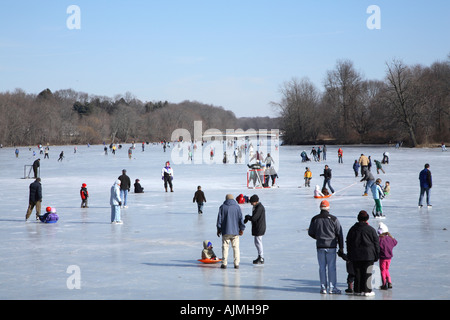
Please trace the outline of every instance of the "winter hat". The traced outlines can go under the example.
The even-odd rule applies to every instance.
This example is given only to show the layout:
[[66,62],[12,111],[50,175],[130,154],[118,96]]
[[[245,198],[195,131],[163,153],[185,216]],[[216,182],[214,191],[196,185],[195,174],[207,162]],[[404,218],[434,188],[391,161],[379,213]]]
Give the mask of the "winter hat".
[[358,215],[357,220],[363,222],[368,221],[369,217],[368,213],[366,211],[362,210],[361,210]]
[[116,180],[115,184],[120,185],[121,183],[121,181],[120,180]]
[[82,189],[83,188],[87,187],[86,183],[83,183],[82,185]]
[[51,212],[51,208],[52,209],[49,205],[47,208],[46,206],[46,212]]
[[330,206],[329,202],[327,200],[323,200],[322,202],[321,200],[320,207],[321,208],[329,208]]
[[51,213],[56,213],[56,208],[52,207],[51,209]]
[[258,202],[259,201],[259,197],[255,194],[251,196],[249,200],[250,203]]
[[387,233],[388,231],[388,227],[382,222],[380,222],[379,226],[377,231],[379,235],[380,234]]

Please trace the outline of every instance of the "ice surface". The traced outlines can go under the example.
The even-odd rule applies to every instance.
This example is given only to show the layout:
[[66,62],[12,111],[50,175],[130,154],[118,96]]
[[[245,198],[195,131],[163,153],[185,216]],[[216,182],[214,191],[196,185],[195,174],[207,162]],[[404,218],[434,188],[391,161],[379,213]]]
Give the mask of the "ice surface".
[[[32,152],[22,146],[18,159],[14,154],[14,148],[0,148],[0,183],[2,187],[2,212],[0,218],[0,299],[163,299],[218,300],[231,299],[264,300],[367,299],[361,297],[319,294],[319,273],[314,240],[306,234],[311,217],[319,212],[319,200],[313,198],[314,185],[322,183],[321,173],[326,162],[333,170],[332,185],[337,192],[330,200],[332,214],[338,217],[346,235],[360,209],[371,211],[374,203],[371,197],[362,197],[363,185],[353,174],[352,163],[363,153],[381,161],[383,151],[390,151],[390,163],[384,166],[386,174],[375,175],[391,182],[391,194],[383,202],[387,225],[392,235],[398,239],[390,270],[394,288],[388,291],[376,290],[374,299],[450,299],[450,277],[448,270],[450,259],[449,168],[450,152],[442,152],[439,148],[413,149],[372,146],[344,146],[344,164],[337,164],[337,146],[328,146],[327,161],[308,163],[313,173],[311,188],[302,188],[305,164],[300,162],[300,153],[304,148],[309,154],[311,146],[280,146],[278,162],[279,188],[249,190],[246,186],[246,164],[172,164],[174,171],[174,193],[165,193],[160,175],[165,160],[172,160],[170,148],[165,154],[160,145],[147,145],[144,152],[137,146],[130,160],[127,155],[128,144],[115,155],[103,153],[103,145],[79,146],[75,154],[72,146],[50,146],[50,159],[44,159],[43,155],[32,156]],[[266,263],[262,266],[254,266],[251,261],[257,257],[249,222],[240,242],[241,260],[240,269],[220,269],[219,264],[207,265],[199,263],[203,239],[212,240],[216,254],[221,255],[221,241],[216,235],[217,212],[227,193],[250,195],[256,193],[266,208],[267,232],[263,239]],[[55,206],[61,219],[55,224],[46,224],[34,221],[34,211],[29,221],[25,222],[29,185],[34,179],[23,179],[23,165],[31,165],[36,157],[41,157],[41,174],[43,190],[43,209],[47,206]],[[123,225],[110,225],[109,188],[125,168],[133,183],[137,177],[145,189],[145,194],[129,194],[129,208],[122,210]],[[419,184],[418,175],[428,161],[433,176],[432,209],[418,209]],[[202,186],[207,200],[203,215],[198,215],[192,198],[198,184]],[[90,196],[88,209],[81,209],[79,191],[82,183],[86,183]],[[345,262],[338,257],[338,283],[341,290],[346,288]],[[74,275],[73,266],[79,270],[81,288],[69,288],[68,284]],[[241,206],[244,214],[251,214],[250,204]],[[61,163],[56,160],[63,149],[66,157]],[[369,224],[376,226],[377,222],[372,217]]]

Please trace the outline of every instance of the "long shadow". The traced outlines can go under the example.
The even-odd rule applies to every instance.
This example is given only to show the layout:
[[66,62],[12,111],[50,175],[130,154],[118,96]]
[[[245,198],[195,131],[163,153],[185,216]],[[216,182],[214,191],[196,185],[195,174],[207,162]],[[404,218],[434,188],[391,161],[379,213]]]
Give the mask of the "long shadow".
[[285,291],[290,292],[299,292],[312,293],[317,294],[320,286],[319,281],[308,280],[288,279],[280,279],[283,281],[292,281],[290,282],[296,281],[300,283],[294,285],[290,285],[285,287],[281,287],[253,285],[236,285],[219,283],[210,285],[214,286],[224,287],[231,288],[259,290]]

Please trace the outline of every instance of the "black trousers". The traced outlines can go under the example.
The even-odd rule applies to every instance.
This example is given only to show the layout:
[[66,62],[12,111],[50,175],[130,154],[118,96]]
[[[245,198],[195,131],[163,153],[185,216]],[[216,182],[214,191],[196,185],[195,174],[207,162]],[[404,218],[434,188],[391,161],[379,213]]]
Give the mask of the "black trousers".
[[371,285],[369,280],[372,274],[372,268],[369,268],[374,265],[374,261],[353,261],[353,266],[355,278],[354,283],[354,293],[368,292],[372,291]]

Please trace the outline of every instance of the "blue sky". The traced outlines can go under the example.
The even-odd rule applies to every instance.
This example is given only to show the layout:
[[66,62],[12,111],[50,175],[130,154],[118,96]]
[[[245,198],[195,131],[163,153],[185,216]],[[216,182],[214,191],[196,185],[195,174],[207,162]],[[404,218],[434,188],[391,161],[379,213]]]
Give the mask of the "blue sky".
[[[450,0],[423,1],[339,0],[216,1],[179,0],[139,1],[84,1],[78,0],[28,1],[18,0],[1,2],[0,10],[0,92],[22,89],[29,93],[38,93],[47,87],[53,91],[69,88],[91,94],[112,97],[130,92],[142,101],[165,100],[176,103],[185,100],[193,100],[231,110],[238,116],[277,116],[276,111],[270,105],[270,101],[280,101],[279,90],[283,83],[293,78],[308,77],[321,91],[327,70],[334,69],[337,59],[350,59],[366,79],[384,79],[385,63],[395,58],[402,59],[405,63],[429,65],[438,60],[445,60],[450,52]],[[381,29],[370,30],[365,23],[372,14],[365,12],[371,4],[380,7]],[[66,12],[70,4],[80,7],[80,29],[68,29],[66,22],[71,15]]]

